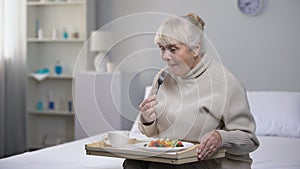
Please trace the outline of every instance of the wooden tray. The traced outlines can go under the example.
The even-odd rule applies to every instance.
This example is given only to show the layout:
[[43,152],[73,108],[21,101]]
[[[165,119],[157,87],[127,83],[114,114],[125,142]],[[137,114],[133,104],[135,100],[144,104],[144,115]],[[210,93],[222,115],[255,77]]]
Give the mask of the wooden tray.
[[[197,149],[199,145],[197,144],[187,149],[181,151],[175,152],[157,152],[147,151],[134,146],[134,144],[142,142],[132,138],[128,141],[128,146],[124,148],[114,148],[109,145],[106,144],[102,141],[85,145],[86,154],[89,155],[104,156],[122,158],[132,159],[136,160],[149,161],[165,163],[172,164],[181,164],[199,161],[198,157],[197,156],[198,154]],[[225,151],[224,149],[220,149],[219,151],[214,154],[209,158],[208,159],[220,158],[225,156]]]

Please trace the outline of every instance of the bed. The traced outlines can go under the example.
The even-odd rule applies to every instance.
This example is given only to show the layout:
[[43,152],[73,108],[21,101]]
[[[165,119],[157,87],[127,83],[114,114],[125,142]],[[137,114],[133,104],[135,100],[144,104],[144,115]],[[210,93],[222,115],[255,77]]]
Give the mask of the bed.
[[[284,92],[248,92],[248,97],[251,109],[257,122],[257,132],[261,145],[255,152],[250,154],[254,161],[252,167],[254,169],[300,169],[300,100],[300,93]],[[59,145],[32,152],[28,152],[3,159],[0,159],[0,169],[54,169],[52,168],[61,169],[111,169],[122,169],[123,158],[116,158],[85,155],[84,145],[93,141],[94,140],[100,140],[104,134],[100,134],[91,138],[87,138]],[[131,131],[131,137],[142,137],[134,125]]]
[[257,133],[260,143],[260,147],[250,155],[253,157],[254,161],[252,168],[257,169],[300,169],[300,96],[300,92],[272,92],[247,92],[250,107],[257,124],[256,135]]
[[300,169],[300,139],[298,138],[279,137],[271,136],[259,136],[260,144],[261,144],[259,148],[254,152],[251,155],[254,161],[255,162],[251,165],[253,169]]

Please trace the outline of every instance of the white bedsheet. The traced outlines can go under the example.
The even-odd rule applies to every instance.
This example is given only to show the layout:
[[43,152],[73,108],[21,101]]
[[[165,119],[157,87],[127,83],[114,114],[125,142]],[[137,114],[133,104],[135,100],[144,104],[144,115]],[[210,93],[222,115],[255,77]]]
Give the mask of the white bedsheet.
[[[84,145],[93,142],[89,139],[80,140],[64,144],[39,150],[38,151],[30,152],[18,155],[3,159],[0,159],[0,169],[122,169],[122,164],[124,159],[119,158],[115,158],[95,156],[86,155],[85,152]],[[98,140],[102,138],[102,136],[98,136],[99,139],[95,138]]]
[[[125,159],[85,155],[84,145],[93,141],[87,138],[87,139],[80,140],[56,146],[43,149],[38,151],[30,152],[14,156],[8,158],[0,159],[0,169],[71,169],[122,169],[122,164]],[[300,169],[300,139],[293,138],[273,137],[259,137],[261,144],[258,150],[251,154],[254,160],[252,167],[254,169]],[[102,134],[92,139],[95,140],[101,140]]]
[[300,169],[300,138],[296,138],[278,137],[259,136],[260,144],[261,144],[259,148],[254,152],[251,155],[252,159],[253,157],[254,162],[252,166],[253,169]]

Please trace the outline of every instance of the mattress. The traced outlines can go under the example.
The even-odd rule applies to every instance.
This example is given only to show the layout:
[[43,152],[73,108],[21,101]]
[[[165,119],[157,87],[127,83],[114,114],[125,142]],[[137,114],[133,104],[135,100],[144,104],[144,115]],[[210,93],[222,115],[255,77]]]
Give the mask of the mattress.
[[[94,168],[101,169],[122,169],[123,158],[116,158],[85,155],[84,145],[93,141],[91,140],[100,140],[103,135],[100,135],[93,138],[88,138],[47,148],[33,152],[29,152],[2,159],[0,159],[0,169],[54,169],[90,169]],[[300,169],[300,158],[299,154],[300,150],[300,139],[283,137],[259,137],[261,144],[259,148],[254,152],[251,155],[254,160],[252,167],[254,169]]]

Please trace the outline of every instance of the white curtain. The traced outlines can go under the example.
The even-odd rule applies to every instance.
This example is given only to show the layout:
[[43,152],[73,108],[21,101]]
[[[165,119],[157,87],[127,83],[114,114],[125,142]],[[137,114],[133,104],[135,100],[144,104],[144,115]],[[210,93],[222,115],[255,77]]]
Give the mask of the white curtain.
[[0,0],[0,158],[23,152],[25,149],[26,140],[25,133],[25,98],[26,64],[26,0]]

